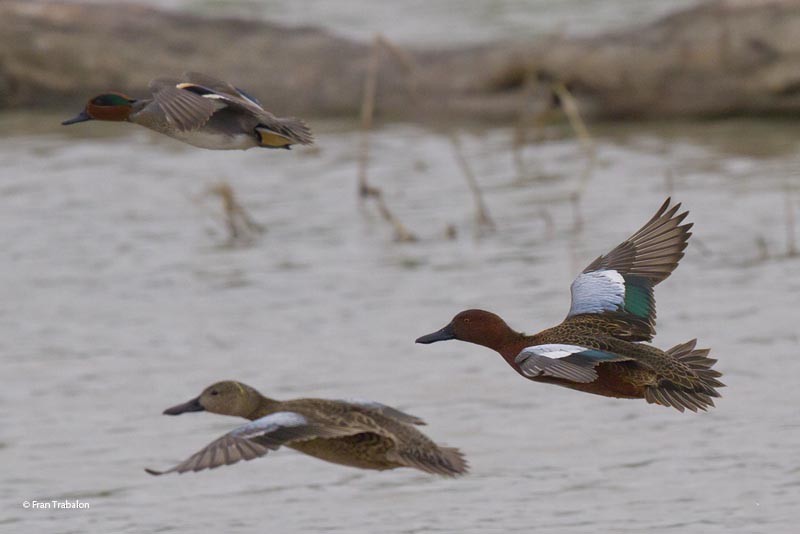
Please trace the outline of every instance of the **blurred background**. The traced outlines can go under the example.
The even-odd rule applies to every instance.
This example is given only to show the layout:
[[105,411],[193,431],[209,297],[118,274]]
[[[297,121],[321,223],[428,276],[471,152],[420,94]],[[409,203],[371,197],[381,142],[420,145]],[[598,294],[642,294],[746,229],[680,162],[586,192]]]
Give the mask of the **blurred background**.
[[[800,18],[798,2],[539,1],[329,2],[151,0],[138,6],[104,3],[7,2],[0,6],[0,239],[4,249],[0,355],[7,385],[0,390],[1,530],[56,533],[279,530],[285,532],[794,532],[800,496],[798,393],[793,391],[796,358],[800,261],[796,239],[800,134],[789,31]],[[561,321],[569,308],[569,284],[580,270],[641,227],[669,195],[689,210],[694,234],[678,271],[657,288],[659,348],[696,338],[716,358],[727,387],[712,412],[683,414],[639,400],[608,399],[523,380],[489,349],[457,342],[418,346],[413,339],[444,326],[457,311],[475,306],[497,312],[516,329],[532,333]],[[470,476],[449,481],[410,470],[365,472],[325,463],[285,449],[257,461],[202,473],[153,479],[142,468],[170,466],[232,428],[237,421],[204,413],[168,418],[160,413],[219,379],[240,379],[272,397],[363,397],[390,404],[426,419],[429,437],[464,451],[473,467]],[[272,111],[304,118],[317,135],[314,148],[222,152],[197,149],[133,125],[96,122],[61,128],[95,92],[111,88],[144,98],[147,79],[191,69],[223,77],[257,97]],[[74,498],[90,503],[91,510],[25,510],[21,502]],[[686,36],[684,22],[723,20],[731,25]],[[722,56],[706,37],[733,43]],[[241,34],[245,43],[217,40],[227,31]]]

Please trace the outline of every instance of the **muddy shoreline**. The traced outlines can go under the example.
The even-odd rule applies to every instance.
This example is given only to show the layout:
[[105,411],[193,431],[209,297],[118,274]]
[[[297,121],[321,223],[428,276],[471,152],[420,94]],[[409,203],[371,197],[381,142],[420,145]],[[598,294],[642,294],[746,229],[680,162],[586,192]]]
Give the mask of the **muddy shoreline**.
[[[410,60],[410,65],[388,50],[382,50],[375,112],[385,117],[418,120],[444,118],[506,121],[519,117],[525,99],[543,107],[551,97],[547,88],[554,81],[564,82],[572,90],[587,117],[610,119],[792,114],[800,113],[800,3],[783,0],[759,1],[715,1],[662,18],[653,23],[586,38],[542,38],[525,42],[498,42],[485,45],[447,49],[411,49],[397,43]],[[113,88],[144,96],[149,79],[190,69],[212,73],[248,88],[280,113],[320,116],[352,116],[358,114],[372,43],[356,42],[317,28],[291,28],[261,21],[210,18],[134,5],[93,5],[11,0],[0,4],[0,108],[65,108],[81,104],[88,95]]]

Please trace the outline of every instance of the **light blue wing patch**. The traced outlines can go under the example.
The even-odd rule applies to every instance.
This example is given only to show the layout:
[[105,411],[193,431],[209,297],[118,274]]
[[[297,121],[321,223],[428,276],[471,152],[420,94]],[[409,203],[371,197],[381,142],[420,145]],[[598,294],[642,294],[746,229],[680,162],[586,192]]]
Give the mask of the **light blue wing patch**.
[[589,383],[595,381],[598,376],[594,368],[598,364],[603,362],[628,360],[628,358],[607,352],[575,345],[563,344],[544,344],[525,348],[515,359],[523,375],[530,378],[548,376],[567,380],[578,383]]
[[215,468],[224,465],[230,465],[242,461],[251,460],[265,455],[271,450],[277,450],[283,443],[279,440],[273,440],[268,437],[272,434],[283,432],[292,432],[305,426],[308,422],[304,416],[294,412],[276,412],[238,427],[214,441],[184,461],[170,469],[162,471],[150,469],[145,470],[152,475],[160,475],[173,472],[181,473]]
[[614,270],[602,270],[580,274],[573,282],[571,286],[572,301],[568,317],[583,314],[595,314],[607,312],[615,312],[623,308],[625,304],[626,289],[625,280],[621,274]]
[[281,428],[301,427],[308,424],[308,420],[300,414],[286,411],[288,412],[277,412],[255,420],[240,426],[230,432],[229,435],[239,438],[249,438],[273,432]]

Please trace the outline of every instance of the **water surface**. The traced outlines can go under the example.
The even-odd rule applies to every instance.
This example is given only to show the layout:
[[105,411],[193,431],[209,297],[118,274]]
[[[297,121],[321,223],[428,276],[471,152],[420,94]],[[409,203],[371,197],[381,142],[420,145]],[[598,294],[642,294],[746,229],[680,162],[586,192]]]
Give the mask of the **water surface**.
[[[784,193],[797,185],[797,125],[743,121],[595,127],[599,162],[579,205],[584,228],[577,230],[570,195],[584,166],[580,148],[566,129],[524,149],[525,172],[519,175],[512,162],[509,129],[456,130],[484,189],[498,231],[476,237],[472,199],[454,160],[449,137],[411,125],[385,125],[374,134],[371,178],[420,242],[394,243],[388,226],[354,195],[357,134],[351,124],[316,122],[320,150],[213,152],[188,147],[133,126],[96,123],[54,130],[59,116],[10,114],[0,117],[0,184],[4,305],[0,310],[0,353],[7,382],[1,393],[3,470],[0,481],[6,528],[66,533],[102,530],[116,532],[279,529],[285,532],[529,532],[533,526],[547,532],[788,532],[793,529],[800,490],[796,460],[800,439],[796,408],[800,395],[790,382],[797,365],[798,258],[786,258]],[[608,399],[523,380],[486,348],[452,342],[420,347],[412,339],[440,327],[461,309],[478,306],[497,311],[520,330],[533,331],[561,321],[569,305],[569,282],[582,267],[626,237],[652,215],[669,191],[690,209],[695,234],[677,272],[658,289],[658,345],[665,348],[694,337],[711,349],[728,385],[715,411],[687,415],[638,401]],[[141,469],[171,465],[231,428],[237,421],[208,414],[161,416],[162,409],[196,395],[207,383],[226,378],[238,378],[273,396],[366,397],[395,405],[427,419],[430,437],[463,449],[472,464],[471,476],[448,481],[409,470],[379,473],[351,470],[282,450],[263,459],[206,473],[152,478]],[[228,180],[252,215],[269,230],[250,245],[228,245],[217,202],[202,195],[209,184]],[[79,498],[91,503],[91,511],[23,511],[22,499]],[[458,238],[445,239],[445,226],[454,225]]]

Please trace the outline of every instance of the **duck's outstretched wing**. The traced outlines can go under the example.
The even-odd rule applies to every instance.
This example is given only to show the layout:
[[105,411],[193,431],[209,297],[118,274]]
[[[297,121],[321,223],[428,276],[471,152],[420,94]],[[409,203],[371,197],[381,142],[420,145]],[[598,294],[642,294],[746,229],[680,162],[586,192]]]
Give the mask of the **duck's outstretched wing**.
[[401,423],[413,425],[426,425],[426,423],[420,418],[384,404],[374,401],[359,399],[342,399],[342,402],[357,406],[395,420]]
[[650,341],[655,333],[656,310],[653,287],[668,277],[677,266],[690,237],[692,223],[681,224],[689,212],[677,213],[681,203],[671,206],[669,197],[654,216],[639,230],[607,254],[597,258],[574,280],[571,287],[572,303],[567,318],[583,314],[606,314],[610,321],[628,328],[614,328],[616,336],[629,341]]
[[295,412],[285,411],[271,414],[243,425],[217,439],[179,464],[167,470],[161,471],[150,469],[144,469],[151,475],[161,475],[173,472],[182,473],[189,471],[200,471],[261,457],[287,443],[295,441],[303,441],[318,438],[338,437],[355,433],[352,429],[331,427],[320,423],[309,417]]
[[445,476],[456,476],[467,472],[468,466],[462,454],[456,449],[439,446],[413,425],[425,424],[418,418],[374,401],[305,399],[296,401],[304,406],[303,412],[312,414],[333,427],[349,430],[351,434],[369,434],[373,436],[361,446],[368,448],[377,446],[377,453],[385,454],[387,459],[402,465]]
[[151,81],[149,87],[153,96],[153,101],[150,106],[156,105],[163,111],[167,121],[180,131],[194,131],[204,126],[216,111],[225,107],[225,103],[206,98],[195,92],[181,88],[182,82],[176,79],[166,78],[159,78]]
[[242,99],[263,110],[261,102],[251,95],[243,90],[227,82],[202,73],[189,71],[184,73],[182,77],[187,85],[192,84],[201,86],[213,92],[226,95],[238,99]]
[[571,344],[544,344],[527,347],[516,356],[515,361],[523,375],[529,378],[544,376],[554,377],[578,383],[590,383],[597,379],[598,375],[594,368],[599,364],[604,362],[623,361],[630,360],[631,358],[604,351]]
[[308,145],[313,143],[313,135],[309,127],[302,120],[294,118],[280,118],[265,110],[258,100],[246,92],[229,83],[204,74],[193,72],[186,72],[184,76],[185,81],[176,85],[180,89],[193,93],[205,99],[215,101],[219,104],[246,112],[257,118],[259,122],[255,129],[262,146],[273,148],[287,148],[294,144]]

